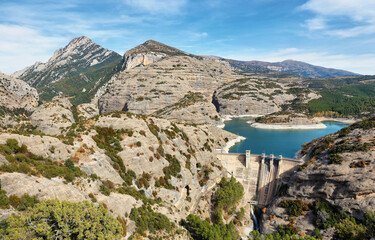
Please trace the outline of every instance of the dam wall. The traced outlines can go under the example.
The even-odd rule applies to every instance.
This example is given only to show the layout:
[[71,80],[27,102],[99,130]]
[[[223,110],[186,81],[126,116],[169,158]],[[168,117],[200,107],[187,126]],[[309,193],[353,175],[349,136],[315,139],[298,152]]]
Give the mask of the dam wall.
[[225,153],[217,153],[217,157],[222,163],[229,176],[234,176],[244,187],[245,194],[244,195],[244,200],[250,202],[256,203],[260,207],[265,206],[272,200],[273,196],[277,193],[280,186],[279,180],[281,175],[284,173],[292,170],[302,163],[300,160],[285,158],[281,156],[276,157],[272,154],[268,156],[264,154],[260,155],[250,154],[249,149],[245,154]]

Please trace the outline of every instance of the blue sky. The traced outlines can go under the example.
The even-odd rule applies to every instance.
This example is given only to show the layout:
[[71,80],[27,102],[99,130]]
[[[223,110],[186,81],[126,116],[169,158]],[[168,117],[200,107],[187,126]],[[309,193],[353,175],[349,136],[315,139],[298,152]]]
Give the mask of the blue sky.
[[243,60],[281,61],[287,59],[304,61],[312,64],[343,69],[363,74],[375,74],[375,1],[371,0],[218,0],[106,0],[99,1],[79,0],[11,0],[0,0],[0,71],[8,74],[32,64],[36,61],[47,61],[54,51],[64,46],[73,38],[83,35],[87,36],[97,43],[122,55],[127,50],[149,39],[153,39],[194,54],[213,55]]

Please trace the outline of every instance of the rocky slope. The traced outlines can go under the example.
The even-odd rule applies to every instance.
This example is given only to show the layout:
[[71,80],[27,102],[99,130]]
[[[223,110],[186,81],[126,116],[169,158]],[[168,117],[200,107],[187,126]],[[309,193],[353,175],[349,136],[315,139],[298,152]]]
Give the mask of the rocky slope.
[[19,80],[7,75],[0,73],[0,106],[2,106],[10,109],[21,108],[25,108],[29,110],[35,108],[38,104],[39,97],[37,92],[35,88],[31,87],[23,81]]
[[[374,160],[375,152],[375,143],[374,139],[375,131],[375,119],[372,118],[343,129],[336,133],[313,141],[303,147],[301,154],[305,154],[305,164],[301,166],[299,171],[283,179],[284,185],[280,192],[280,196],[268,208],[262,219],[262,228],[264,234],[275,231],[278,225],[291,223],[302,232],[310,234],[318,227],[322,235],[329,239],[335,230],[332,225],[334,212],[340,210],[356,218],[360,221],[364,220],[365,211],[375,209],[375,164]],[[285,201],[300,201],[305,205],[306,209],[296,207],[294,211],[285,206]],[[316,202],[324,202],[329,204],[333,210],[321,204]],[[322,223],[327,223],[324,228]]]
[[62,128],[66,128],[71,126],[75,121],[73,115],[71,111],[72,105],[69,100],[65,98],[55,97],[52,101],[44,103],[37,108],[35,110],[30,117],[31,124],[37,129],[41,132],[48,135],[60,135]]
[[271,80],[264,76],[260,75],[258,75],[251,77],[238,79],[217,89],[214,95],[213,102],[217,108],[218,112],[224,115],[231,115],[235,116],[246,115],[265,115],[280,111],[283,105],[288,106],[295,104],[296,101],[303,103],[315,98],[319,97],[317,94],[304,87],[298,85],[292,84],[279,83]]
[[[115,215],[126,219],[129,235],[135,231],[135,223],[128,218],[131,208],[137,208],[151,199],[161,199],[160,203],[153,206],[154,211],[163,213],[176,224],[190,213],[199,211],[209,216],[209,210],[206,201],[200,201],[201,197],[207,198],[211,195],[212,189],[225,173],[212,150],[218,146],[222,146],[238,136],[209,125],[203,125],[196,127],[174,123],[164,119],[116,112],[108,115],[102,115],[86,120],[81,120],[75,124],[59,125],[37,122],[36,126],[46,133],[50,134],[58,129],[61,136],[57,137],[28,134],[23,135],[10,133],[3,129],[0,133],[0,154],[8,157],[0,159],[0,171],[1,189],[5,191],[8,196],[12,195],[21,196],[26,193],[34,195],[39,199],[67,199],[71,201],[89,200],[95,198],[99,202],[105,203],[108,209]],[[62,176],[48,173],[52,168],[43,168],[43,162],[48,161],[57,168],[68,159],[72,159],[74,163],[84,174],[71,182]],[[31,153],[19,152],[17,156],[24,154],[33,159],[23,163],[23,170],[16,170],[17,162],[8,162],[6,159],[11,159],[9,150],[1,144],[7,144],[14,149],[18,149],[8,143],[8,139],[16,139],[19,147],[24,144]],[[61,112],[58,108],[70,109],[66,99],[57,99],[36,111],[39,115],[48,110],[48,116],[54,112]],[[59,123],[61,119],[56,114],[48,120]],[[29,175],[26,165],[38,173]],[[0,211],[0,218],[5,216],[10,211]],[[102,184],[109,188],[110,193],[105,193]],[[66,119],[71,118],[71,113],[65,112]],[[12,164],[12,168],[5,166]]]

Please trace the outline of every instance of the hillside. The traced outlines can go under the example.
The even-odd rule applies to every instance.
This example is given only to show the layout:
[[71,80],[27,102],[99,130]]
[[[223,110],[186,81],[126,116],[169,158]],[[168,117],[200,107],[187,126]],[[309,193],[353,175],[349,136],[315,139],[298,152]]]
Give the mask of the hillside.
[[[117,112],[88,119],[84,119],[74,111],[69,113],[69,105],[64,114],[67,119],[73,116],[72,124],[60,125],[60,135],[48,135],[55,126],[32,121],[28,124],[24,123],[0,132],[0,173],[1,187],[0,196],[5,202],[0,203],[0,218],[4,219],[13,213],[28,214],[26,210],[14,205],[14,199],[27,199],[30,195],[35,203],[44,203],[49,199],[68,200],[72,202],[89,201],[104,207],[122,223],[126,235],[157,237],[169,237],[175,239],[188,239],[185,230],[179,226],[179,222],[190,214],[195,214],[208,218],[211,211],[206,201],[217,188],[217,183],[227,174],[212,150],[238,136],[209,125],[194,126],[178,124],[159,118]],[[67,99],[55,99],[56,104],[42,105],[38,111],[49,111],[67,102]],[[155,216],[164,220],[159,227],[145,225],[141,223]],[[12,228],[2,227],[0,231],[12,231]],[[245,205],[238,205],[238,210]],[[247,216],[242,221],[249,221]],[[145,215],[144,210],[152,216]],[[54,121],[54,117],[48,121]]]
[[354,124],[335,133],[315,140],[303,146],[301,153],[305,158],[305,162],[296,173],[289,176],[284,176],[283,183],[279,195],[267,209],[262,218],[262,229],[264,234],[279,230],[278,225],[285,225],[291,231],[327,238],[342,239],[368,239],[375,236],[373,229],[375,218],[367,211],[374,210],[375,202],[375,171],[375,163],[372,157],[375,153],[374,143],[375,127],[375,119],[371,118],[359,123]]

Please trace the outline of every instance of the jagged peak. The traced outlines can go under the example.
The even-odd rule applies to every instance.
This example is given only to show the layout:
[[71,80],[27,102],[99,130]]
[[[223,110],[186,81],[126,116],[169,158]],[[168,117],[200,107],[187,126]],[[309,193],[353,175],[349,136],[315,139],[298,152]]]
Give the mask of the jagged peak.
[[127,56],[134,54],[144,53],[151,52],[160,52],[164,53],[168,55],[190,55],[186,53],[185,52],[178,49],[162,43],[151,39],[129,50],[124,54]]

